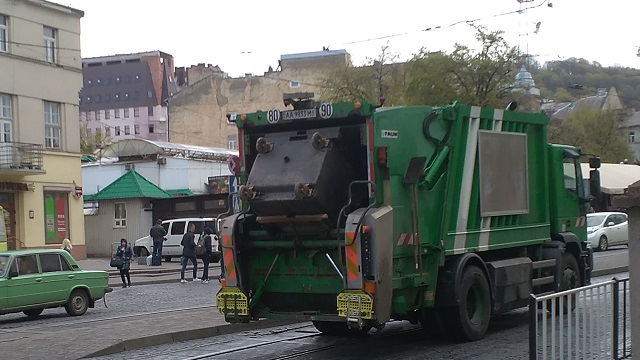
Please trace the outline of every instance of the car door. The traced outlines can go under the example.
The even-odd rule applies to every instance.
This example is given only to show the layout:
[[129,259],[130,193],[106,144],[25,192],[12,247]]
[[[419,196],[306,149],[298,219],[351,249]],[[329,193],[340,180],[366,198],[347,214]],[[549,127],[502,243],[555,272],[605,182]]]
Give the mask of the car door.
[[617,234],[618,239],[617,243],[620,244],[627,244],[629,239],[628,230],[628,222],[627,215],[625,214],[617,214],[616,216],[617,220],[616,229],[617,227],[618,236]]
[[62,260],[60,255],[55,253],[49,253],[45,254],[39,254],[40,267],[42,272],[43,282],[47,289],[47,293],[42,295],[47,301],[48,303],[63,302],[67,300],[69,294],[69,290],[72,286],[75,276],[72,272],[64,272],[62,268]]
[[167,240],[163,246],[163,255],[181,256],[182,254],[181,240],[186,230],[186,221],[172,221],[168,231]]
[[604,232],[605,236],[607,237],[608,243],[609,244],[614,244],[617,240],[616,222],[615,215],[613,214],[609,214],[603,224]]
[[46,288],[43,284],[43,279],[38,267],[38,262],[36,254],[24,255],[16,256],[11,266],[12,272],[17,275],[10,278],[7,284],[7,307],[12,308],[23,307],[43,303],[43,293],[46,292]]

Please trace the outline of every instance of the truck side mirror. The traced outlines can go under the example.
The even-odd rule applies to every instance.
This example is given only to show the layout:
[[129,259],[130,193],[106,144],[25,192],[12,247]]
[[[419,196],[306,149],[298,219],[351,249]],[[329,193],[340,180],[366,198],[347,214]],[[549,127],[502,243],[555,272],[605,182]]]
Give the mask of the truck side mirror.
[[600,174],[598,170],[594,169],[595,170],[590,170],[589,177],[589,187],[590,193],[594,198],[599,199],[601,198],[601,189]]

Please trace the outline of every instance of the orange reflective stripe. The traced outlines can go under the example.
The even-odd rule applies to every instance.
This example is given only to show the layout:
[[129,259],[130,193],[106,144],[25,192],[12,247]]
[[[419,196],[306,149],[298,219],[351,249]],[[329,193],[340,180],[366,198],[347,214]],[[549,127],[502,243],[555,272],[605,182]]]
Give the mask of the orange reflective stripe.
[[350,280],[358,280],[358,266],[357,245],[354,240],[354,232],[347,232],[345,238],[347,244],[351,243],[351,246],[346,246],[345,250],[347,263],[347,278]]
[[224,255],[224,264],[226,271],[226,277],[230,279],[235,279],[236,277],[235,269],[235,265],[233,261],[233,249],[231,248],[232,244],[231,235],[223,236],[223,241],[224,249],[223,247]]

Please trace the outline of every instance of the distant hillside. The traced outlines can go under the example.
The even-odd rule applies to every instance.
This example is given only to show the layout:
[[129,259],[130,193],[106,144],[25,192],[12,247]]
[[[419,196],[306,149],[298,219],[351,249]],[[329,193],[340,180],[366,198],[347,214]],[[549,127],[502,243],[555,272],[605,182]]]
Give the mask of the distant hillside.
[[571,58],[567,60],[547,62],[542,66],[534,62],[529,69],[538,87],[540,88],[542,97],[560,102],[565,101],[572,101],[585,96],[595,95],[597,88],[608,88],[615,85],[621,101],[625,107],[633,107],[640,111],[640,69],[613,67],[602,67],[598,62],[590,62],[584,59]]

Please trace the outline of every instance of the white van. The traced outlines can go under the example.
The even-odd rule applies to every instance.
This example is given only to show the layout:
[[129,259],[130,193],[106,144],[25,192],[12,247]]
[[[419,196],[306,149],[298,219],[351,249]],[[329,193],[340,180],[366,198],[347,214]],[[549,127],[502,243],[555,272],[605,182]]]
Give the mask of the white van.
[[[195,238],[196,244],[199,239],[204,227],[207,226],[215,230],[214,226],[215,218],[177,218],[179,219],[163,220],[162,225],[167,233],[167,241],[163,242],[162,256],[165,261],[169,261],[174,257],[182,257],[182,250],[181,241],[188,228],[189,224],[195,224]],[[148,235],[135,241],[133,249],[136,256],[146,257],[152,253],[153,243],[152,238]],[[216,263],[220,261],[220,253],[219,244],[217,236],[212,235],[212,246],[213,250],[211,262]]]

